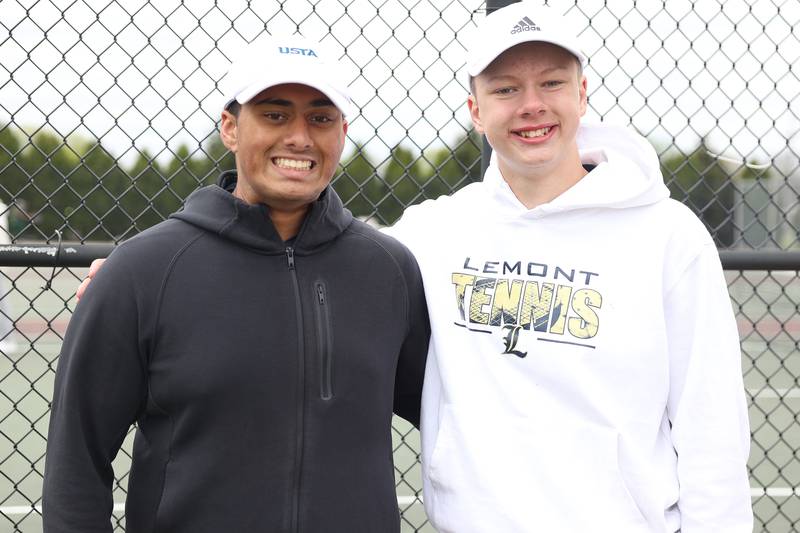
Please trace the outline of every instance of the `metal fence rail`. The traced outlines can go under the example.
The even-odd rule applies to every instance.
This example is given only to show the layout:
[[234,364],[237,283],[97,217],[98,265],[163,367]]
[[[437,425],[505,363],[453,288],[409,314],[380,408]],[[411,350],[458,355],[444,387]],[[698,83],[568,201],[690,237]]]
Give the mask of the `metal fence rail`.
[[[52,381],[62,335],[75,303],[74,292],[91,257],[107,255],[115,244],[164,219],[193,190],[233,164],[214,132],[222,96],[217,88],[234,50],[263,32],[297,31],[320,38],[343,62],[361,112],[350,123],[348,146],[333,185],[355,215],[391,224],[409,204],[450,192],[480,177],[482,143],[471,130],[465,104],[464,50],[476,20],[495,4],[472,0],[299,0],[291,2],[144,0],[0,0],[0,531],[41,532],[39,505]],[[581,30],[589,57],[589,120],[621,122],[639,130],[657,147],[671,195],[691,207],[711,230],[721,253],[739,326],[753,437],[750,470],[757,531],[785,532],[800,529],[800,388],[799,255],[800,197],[800,35],[800,4],[792,0],[633,2],[622,0],[541,0],[572,17]],[[430,531],[421,504],[417,432],[398,420],[394,428],[396,477],[404,531]],[[115,501],[124,502],[129,441],[116,461]],[[119,529],[125,520],[117,508]]]

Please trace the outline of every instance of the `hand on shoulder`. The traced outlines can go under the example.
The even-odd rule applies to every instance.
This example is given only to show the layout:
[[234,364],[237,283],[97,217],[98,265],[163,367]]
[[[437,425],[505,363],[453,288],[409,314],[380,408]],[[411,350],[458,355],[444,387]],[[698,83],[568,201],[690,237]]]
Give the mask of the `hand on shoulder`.
[[81,283],[78,288],[76,292],[76,297],[79,301],[84,294],[93,277],[94,277],[102,266],[106,259],[95,259],[91,264],[87,276]]

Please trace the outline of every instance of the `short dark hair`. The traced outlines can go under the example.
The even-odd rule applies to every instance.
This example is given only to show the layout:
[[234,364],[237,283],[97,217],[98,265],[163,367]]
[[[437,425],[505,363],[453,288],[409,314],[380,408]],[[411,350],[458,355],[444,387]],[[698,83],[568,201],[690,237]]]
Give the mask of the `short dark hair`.
[[241,105],[238,101],[234,100],[227,106],[226,106],[225,110],[229,112],[237,118],[239,114],[241,109]]

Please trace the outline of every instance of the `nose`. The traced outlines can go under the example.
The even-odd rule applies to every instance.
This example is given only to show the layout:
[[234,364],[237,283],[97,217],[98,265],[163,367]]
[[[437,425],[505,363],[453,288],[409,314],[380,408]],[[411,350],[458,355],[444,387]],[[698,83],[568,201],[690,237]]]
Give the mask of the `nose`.
[[295,116],[287,126],[286,135],[284,141],[287,147],[297,150],[305,150],[311,147],[313,143],[310,133],[308,124],[304,116]]
[[546,110],[546,105],[537,90],[533,88],[528,88],[523,91],[521,104],[519,108],[519,112],[521,116],[530,116],[544,113]]

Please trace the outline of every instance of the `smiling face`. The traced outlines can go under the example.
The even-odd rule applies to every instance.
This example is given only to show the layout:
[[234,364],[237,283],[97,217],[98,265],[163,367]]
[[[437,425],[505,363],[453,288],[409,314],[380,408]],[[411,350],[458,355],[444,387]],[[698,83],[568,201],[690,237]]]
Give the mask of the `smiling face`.
[[295,211],[304,209],[319,197],[334,175],[344,146],[347,124],[342,114],[324,94],[309,86],[297,84],[283,84],[266,89],[244,104],[236,115],[227,110],[223,112],[220,133],[223,143],[235,155],[238,178],[234,195],[250,204],[265,204],[275,211]]
[[513,47],[502,54],[474,79],[473,92],[469,97],[468,104],[475,129],[485,135],[497,155],[499,168],[507,182],[552,177],[567,181],[577,180],[585,173],[580,162],[576,141],[576,136],[581,116],[585,113],[587,104],[585,79],[574,56],[562,48],[547,43],[527,42]]

